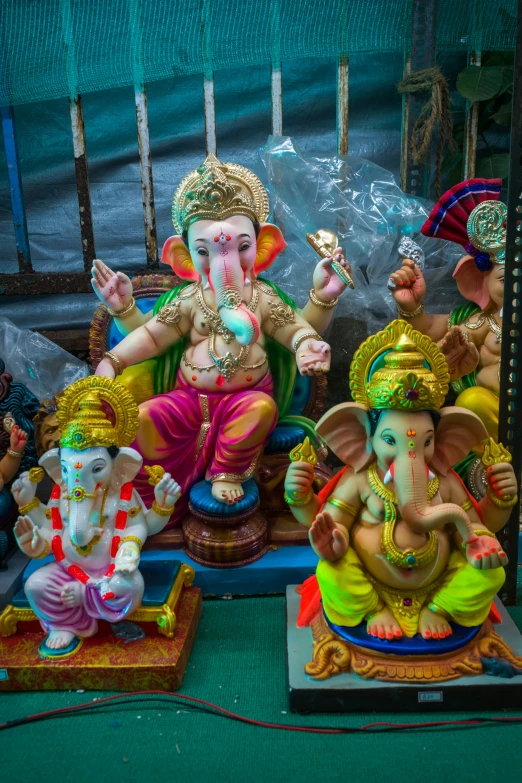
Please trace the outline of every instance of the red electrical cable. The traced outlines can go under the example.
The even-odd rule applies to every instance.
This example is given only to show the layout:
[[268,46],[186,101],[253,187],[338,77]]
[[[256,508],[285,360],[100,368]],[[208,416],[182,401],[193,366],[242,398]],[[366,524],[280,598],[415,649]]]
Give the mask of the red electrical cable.
[[111,702],[147,696],[160,696],[188,702],[226,717],[248,724],[266,728],[309,733],[328,734],[339,734],[381,731],[413,730],[454,726],[475,727],[486,724],[507,723],[522,723],[522,717],[517,716],[497,717],[483,717],[452,720],[430,721],[411,723],[377,722],[369,723],[359,727],[347,727],[333,728],[279,724],[250,718],[233,712],[207,701],[167,691],[157,690],[147,690],[114,695],[98,699],[94,702],[89,702],[39,713],[35,713],[25,717],[0,724],[0,730],[11,728],[16,726],[86,710],[96,709]]

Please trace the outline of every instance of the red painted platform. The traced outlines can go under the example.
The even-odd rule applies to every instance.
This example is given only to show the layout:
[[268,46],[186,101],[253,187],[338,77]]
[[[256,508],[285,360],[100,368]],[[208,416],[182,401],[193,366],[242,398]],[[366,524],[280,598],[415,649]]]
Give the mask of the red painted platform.
[[154,623],[139,624],[148,634],[140,640],[127,642],[114,636],[109,624],[101,622],[98,634],[86,640],[80,650],[74,655],[66,659],[54,661],[41,659],[38,654],[38,647],[44,637],[43,631],[35,623],[19,625],[25,631],[0,640],[0,691],[59,690],[104,690],[127,691],[154,689],[176,690],[181,686],[192,648],[202,608],[201,592],[197,587],[184,588],[176,608],[177,624],[174,637],[170,640],[158,633]]

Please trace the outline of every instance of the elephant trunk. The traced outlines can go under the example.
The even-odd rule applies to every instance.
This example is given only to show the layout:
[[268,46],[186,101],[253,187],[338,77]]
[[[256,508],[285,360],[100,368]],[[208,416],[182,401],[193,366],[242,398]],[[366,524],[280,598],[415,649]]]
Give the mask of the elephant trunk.
[[467,542],[475,537],[471,522],[466,512],[460,506],[450,503],[445,503],[432,507],[428,505],[427,495],[428,485],[428,467],[422,458],[417,455],[416,459],[408,456],[397,457],[390,469],[394,482],[398,508],[404,521],[414,531],[418,533],[425,533],[435,529],[441,529],[445,524],[453,523],[456,527],[463,540]]
[[79,502],[70,501],[69,526],[70,537],[72,542],[75,546],[83,547],[87,546],[94,537],[102,532],[101,528],[92,525],[91,520],[96,502],[96,498],[85,498]]
[[243,301],[245,281],[245,276],[238,258],[234,259],[232,253],[227,253],[227,256],[216,261],[211,267],[209,278],[209,282],[215,294],[217,310],[225,326],[233,332],[238,342],[242,345],[250,345],[258,340],[260,333],[260,328],[258,320],[252,312],[248,310]]

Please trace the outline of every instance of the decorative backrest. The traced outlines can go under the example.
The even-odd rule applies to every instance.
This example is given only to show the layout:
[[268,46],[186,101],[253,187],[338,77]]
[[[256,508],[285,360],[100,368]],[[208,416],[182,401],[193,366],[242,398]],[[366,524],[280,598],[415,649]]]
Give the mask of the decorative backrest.
[[[321,414],[325,399],[327,382],[325,376],[302,376],[297,372],[290,370],[293,377],[286,377],[284,384],[282,376],[289,367],[289,362],[285,360],[285,352],[292,361],[292,368],[296,368],[294,360],[283,348],[267,339],[267,350],[270,368],[274,377],[274,392],[280,408],[279,424],[284,424],[304,416],[305,421],[300,423],[313,435],[312,421],[317,421]],[[106,351],[114,347],[124,338],[104,305],[100,303],[95,312],[91,323],[89,339],[91,360],[95,369]],[[165,296],[168,301],[170,291],[183,283],[174,275],[137,275],[132,281],[137,306],[145,313],[159,307],[159,298]],[[163,393],[174,387],[176,375],[175,370],[176,360],[171,363],[167,361],[167,351],[151,369],[154,377],[150,387],[154,389],[154,394]],[[310,426],[306,427],[306,420],[310,420]],[[285,297],[291,305],[295,307],[289,298]]]

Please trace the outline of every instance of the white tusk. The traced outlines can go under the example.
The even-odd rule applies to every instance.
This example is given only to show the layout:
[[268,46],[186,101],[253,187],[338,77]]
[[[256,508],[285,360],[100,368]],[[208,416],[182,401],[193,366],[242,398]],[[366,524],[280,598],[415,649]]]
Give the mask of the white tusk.
[[388,470],[385,475],[383,480],[385,485],[391,482],[392,480],[392,475],[390,470],[388,468]]
[[430,470],[428,470],[428,479],[431,480],[435,478],[435,474]]
[[250,278],[246,277],[245,278],[244,283],[245,287],[251,285],[251,281]]
[[203,288],[203,290],[209,290],[211,287],[208,278]]

